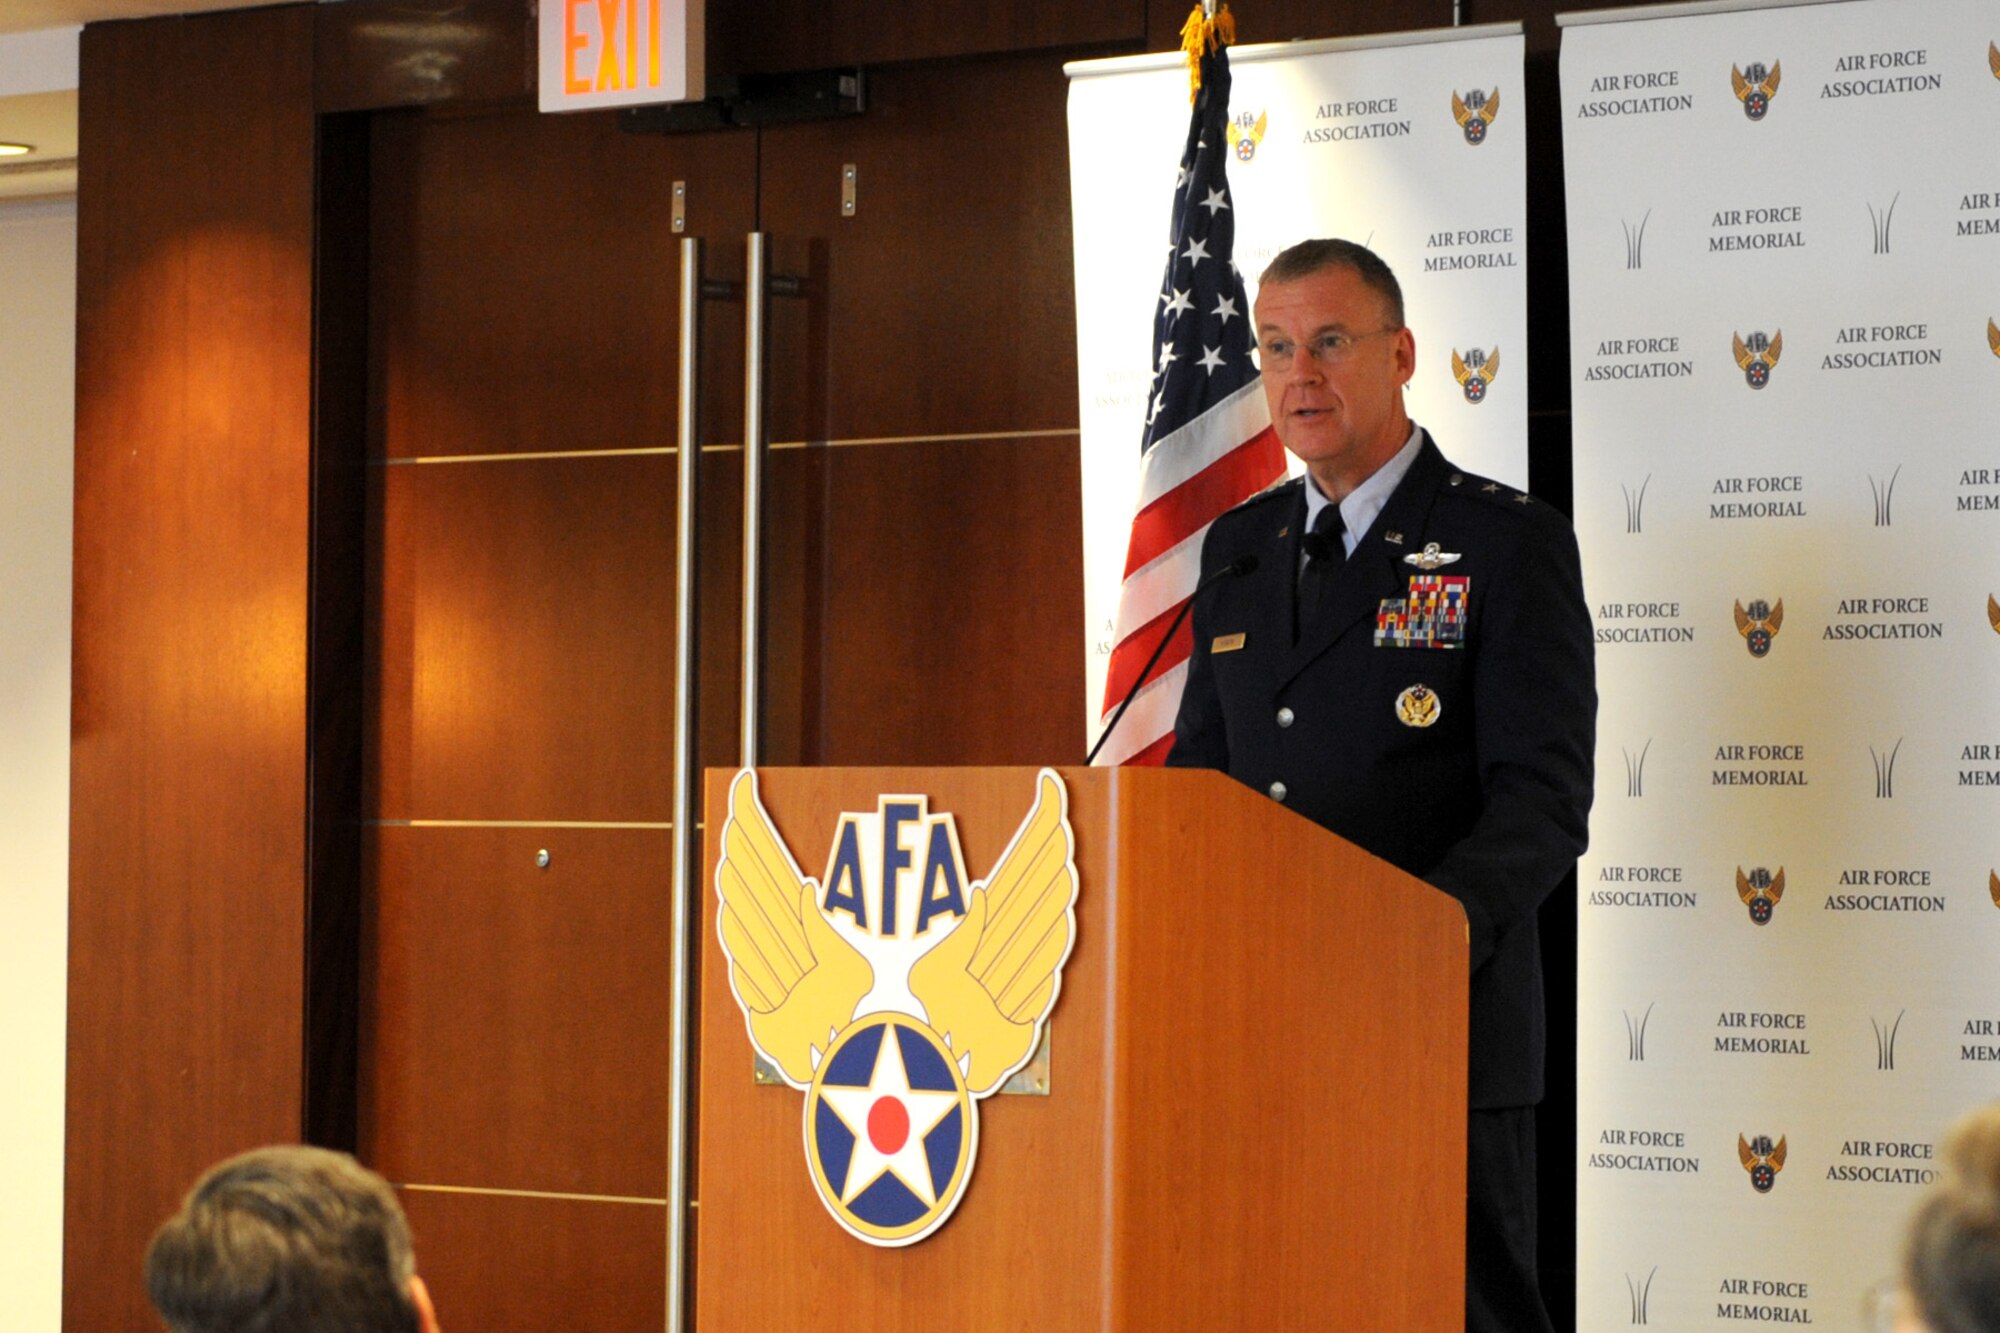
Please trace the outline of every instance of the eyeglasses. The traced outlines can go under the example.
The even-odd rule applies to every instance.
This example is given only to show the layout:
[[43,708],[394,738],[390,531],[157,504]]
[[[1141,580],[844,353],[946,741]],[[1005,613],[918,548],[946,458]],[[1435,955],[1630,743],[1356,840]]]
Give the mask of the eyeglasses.
[[[1304,356],[1322,365],[1337,365],[1351,356],[1358,344],[1369,339],[1402,331],[1400,325],[1361,334],[1330,332],[1319,334],[1304,345]],[[1258,347],[1260,366],[1263,370],[1281,372],[1288,370],[1299,353],[1299,346],[1290,340],[1277,337],[1268,337],[1260,340]]]

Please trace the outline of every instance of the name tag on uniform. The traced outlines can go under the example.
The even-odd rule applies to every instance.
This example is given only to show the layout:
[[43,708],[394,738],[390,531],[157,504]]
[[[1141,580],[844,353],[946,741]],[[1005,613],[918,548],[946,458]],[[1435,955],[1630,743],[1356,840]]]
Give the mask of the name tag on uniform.
[[1377,647],[1458,649],[1463,647],[1470,595],[1469,576],[1411,575],[1405,598],[1384,599],[1379,606],[1374,642]]
[[1213,640],[1211,646],[1211,654],[1219,654],[1239,650],[1245,647],[1246,641],[1246,634],[1241,632],[1217,636]]

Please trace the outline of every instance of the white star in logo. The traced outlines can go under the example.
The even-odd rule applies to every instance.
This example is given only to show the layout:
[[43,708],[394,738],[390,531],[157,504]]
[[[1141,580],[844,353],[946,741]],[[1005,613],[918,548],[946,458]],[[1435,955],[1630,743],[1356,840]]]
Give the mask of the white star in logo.
[[1171,362],[1178,359],[1170,344],[1162,344],[1160,350],[1160,359],[1157,369],[1164,371]]
[[1232,298],[1227,296],[1220,296],[1217,308],[1210,313],[1220,317],[1225,327],[1229,319],[1238,315]]
[[1196,363],[1211,374],[1214,370],[1221,367],[1224,362],[1219,348],[1204,348],[1204,356]]
[[1171,316],[1192,309],[1192,304],[1188,297],[1190,291],[1175,289],[1171,299],[1167,303],[1165,313]]
[[936,1205],[938,1193],[924,1148],[924,1137],[959,1103],[955,1093],[910,1089],[899,1040],[892,1025],[885,1025],[877,1059],[867,1088],[821,1087],[821,1096],[856,1138],[841,1196],[842,1204],[849,1203],[886,1172],[894,1175],[930,1208]]
[[1210,189],[1206,197],[1198,206],[1209,208],[1212,217],[1219,210],[1227,210],[1229,206],[1222,191]]
[[1188,248],[1183,257],[1189,258],[1192,265],[1198,265],[1201,260],[1209,257],[1204,242],[1199,239],[1190,237]]
[[1185,165],[1178,168],[1177,178],[1175,187],[1177,190],[1183,187],[1187,182],[1189,178],[1189,173]]

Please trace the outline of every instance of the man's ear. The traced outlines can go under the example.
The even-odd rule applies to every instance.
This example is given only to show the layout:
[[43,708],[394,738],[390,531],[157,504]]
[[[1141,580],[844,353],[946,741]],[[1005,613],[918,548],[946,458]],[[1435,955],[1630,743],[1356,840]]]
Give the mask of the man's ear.
[[413,1274],[410,1279],[409,1292],[413,1304],[418,1314],[420,1333],[441,1333],[434,1307],[426,1285],[421,1277]]

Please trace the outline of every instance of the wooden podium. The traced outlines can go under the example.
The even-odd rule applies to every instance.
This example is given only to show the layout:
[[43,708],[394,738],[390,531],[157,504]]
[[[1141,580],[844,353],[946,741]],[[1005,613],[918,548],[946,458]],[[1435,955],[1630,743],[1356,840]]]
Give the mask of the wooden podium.
[[[1074,947],[1050,1018],[1050,1094],[983,1099],[976,1168],[961,1206],[933,1236],[903,1249],[878,1248],[851,1237],[827,1214],[809,1178],[802,1145],[802,1093],[752,1081],[753,1052],[717,939],[714,876],[732,772],[707,773],[695,1228],[695,1327],[707,1333],[747,1330],[1107,1330],[1388,1329],[1450,1333],[1462,1328],[1468,954],[1466,921],[1457,902],[1225,777],[1198,771],[1064,768],[1079,880]],[[820,878],[840,811],[873,811],[881,794],[920,794],[956,817],[968,874],[984,879],[1033,802],[1035,769],[760,769],[762,801],[805,874]]]

